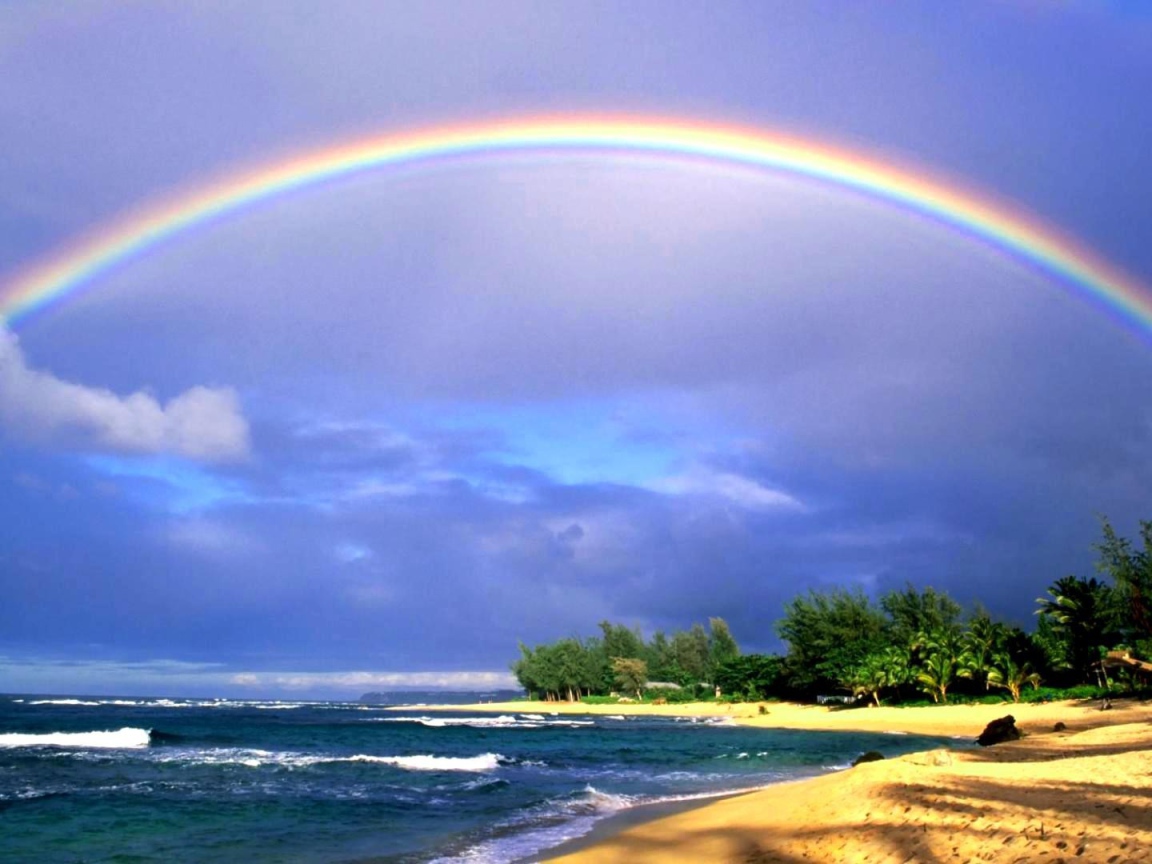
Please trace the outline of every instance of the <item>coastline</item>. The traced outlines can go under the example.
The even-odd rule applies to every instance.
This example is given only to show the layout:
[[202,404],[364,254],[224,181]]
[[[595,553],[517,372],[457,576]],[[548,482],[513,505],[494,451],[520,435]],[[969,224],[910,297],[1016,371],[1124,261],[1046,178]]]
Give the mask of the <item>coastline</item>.
[[[1047,731],[1057,722],[1063,722],[1071,730],[1081,730],[1129,722],[1129,716],[1152,722],[1152,706],[1129,700],[1115,700],[1113,710],[1101,711],[1098,702],[1066,701],[1043,703],[1014,703],[902,707],[831,708],[824,706],[782,702],[723,704],[705,702],[659,705],[629,703],[603,705],[525,700],[510,702],[451,705],[419,705],[395,706],[395,710],[439,712],[477,712],[502,714],[663,716],[699,718],[726,718],[736,723],[753,727],[815,731],[845,731],[917,734],[975,739],[991,720],[1010,714],[1016,718],[1018,726],[1028,732]],[[767,713],[760,714],[761,703]]]
[[591,705],[521,702],[458,706],[422,706],[418,709],[518,713],[723,717],[755,727],[924,734],[974,739],[990,720],[1012,713],[1025,736],[1022,740],[969,751],[928,750],[814,778],[787,782],[752,792],[721,797],[674,810],[644,808],[607,820],[590,834],[549,851],[542,860],[577,864],[648,861],[681,864],[700,861],[792,864],[802,861],[904,862],[959,860],[1003,861],[1136,862],[1152,844],[1152,704],[1117,699],[1112,710],[1100,711],[1098,703],[1075,702],[834,710],[819,706],[766,703],[767,714],[760,715],[758,705]]

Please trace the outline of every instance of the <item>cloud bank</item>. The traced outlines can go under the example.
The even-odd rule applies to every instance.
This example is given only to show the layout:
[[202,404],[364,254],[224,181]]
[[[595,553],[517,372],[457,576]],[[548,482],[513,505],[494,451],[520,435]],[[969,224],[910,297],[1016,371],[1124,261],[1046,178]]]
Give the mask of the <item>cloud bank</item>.
[[14,334],[0,329],[0,426],[20,436],[36,441],[62,441],[73,446],[140,454],[171,454],[195,460],[218,462],[238,460],[249,454],[249,428],[236,393],[232,389],[194,386],[162,404],[153,396],[141,390],[122,397],[108,390],[61,380],[48,372],[30,368]]

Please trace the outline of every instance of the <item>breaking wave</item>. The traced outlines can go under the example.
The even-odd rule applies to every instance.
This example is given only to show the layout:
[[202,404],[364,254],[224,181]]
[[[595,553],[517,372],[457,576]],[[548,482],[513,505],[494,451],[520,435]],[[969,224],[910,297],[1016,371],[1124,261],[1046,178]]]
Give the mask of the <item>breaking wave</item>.
[[358,755],[350,757],[345,760],[328,760],[335,761],[372,762],[386,764],[407,770],[422,771],[458,771],[474,773],[481,773],[496,769],[506,759],[501,754],[486,753],[475,757],[446,757],[430,755],[396,756],[380,756]]
[[57,747],[91,749],[136,749],[148,747],[151,740],[150,730],[130,727],[112,731],[30,733],[12,733],[0,734],[0,748],[39,747]]
[[540,715],[522,715],[518,717],[510,715],[466,717],[461,718],[424,716],[418,717],[404,717],[370,718],[377,722],[404,723],[415,723],[431,728],[454,727],[487,728],[531,729],[549,727],[586,727],[596,725],[594,720],[547,719]]

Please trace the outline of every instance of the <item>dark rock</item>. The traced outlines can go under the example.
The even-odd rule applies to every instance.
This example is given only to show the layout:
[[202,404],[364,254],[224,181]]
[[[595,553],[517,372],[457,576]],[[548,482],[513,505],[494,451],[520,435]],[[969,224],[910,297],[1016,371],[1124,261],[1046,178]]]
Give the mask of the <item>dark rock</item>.
[[1019,740],[1022,736],[1020,730],[1016,727],[1014,717],[1008,714],[1007,716],[991,721],[977,739],[976,743],[981,746],[988,746],[1009,741]]
[[1059,721],[1054,724],[1053,731],[1058,732],[1064,731],[1066,729],[1066,725],[1062,722]]
[[852,768],[863,763],[883,760],[885,757],[877,751],[866,751],[852,762]]

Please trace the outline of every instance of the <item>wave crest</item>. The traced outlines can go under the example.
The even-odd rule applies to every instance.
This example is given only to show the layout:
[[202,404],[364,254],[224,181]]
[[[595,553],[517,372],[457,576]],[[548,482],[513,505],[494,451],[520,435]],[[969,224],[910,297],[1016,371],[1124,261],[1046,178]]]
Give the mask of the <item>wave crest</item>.
[[491,753],[486,753],[475,757],[448,757],[429,755],[395,756],[381,756],[359,755],[349,757],[346,761],[380,763],[408,770],[425,771],[460,771],[474,773],[481,773],[496,769],[502,762],[506,761],[503,755]]
[[150,742],[150,730],[130,727],[112,731],[29,733],[12,733],[0,734],[0,748],[35,747],[60,747],[90,749],[136,749],[148,747]]

